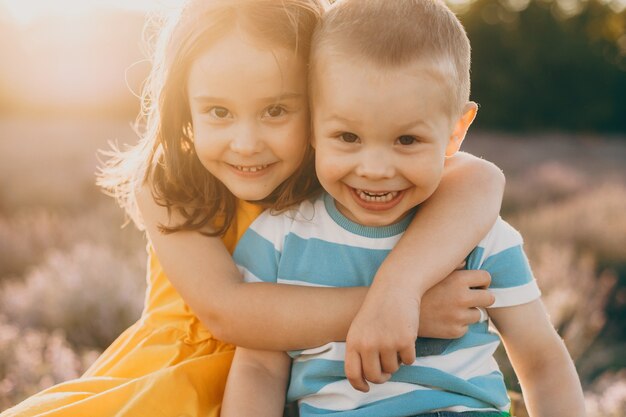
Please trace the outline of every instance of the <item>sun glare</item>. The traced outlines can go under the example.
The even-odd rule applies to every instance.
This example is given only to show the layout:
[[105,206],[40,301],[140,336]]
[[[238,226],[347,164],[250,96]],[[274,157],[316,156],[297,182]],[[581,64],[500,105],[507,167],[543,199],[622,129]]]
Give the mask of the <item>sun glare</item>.
[[0,8],[6,9],[13,18],[19,23],[26,24],[43,17],[74,17],[89,13],[99,8],[111,8],[146,11],[166,7],[175,7],[183,1],[181,0],[57,0],[53,1],[47,0],[0,0]]

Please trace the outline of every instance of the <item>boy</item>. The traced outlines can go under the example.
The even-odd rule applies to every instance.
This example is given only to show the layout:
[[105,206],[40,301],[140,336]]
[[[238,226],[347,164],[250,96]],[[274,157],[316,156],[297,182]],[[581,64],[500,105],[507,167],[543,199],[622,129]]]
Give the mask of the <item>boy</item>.
[[[246,280],[288,282],[298,285],[353,286],[370,285],[379,265],[407,227],[415,208],[432,194],[441,180],[445,159],[457,152],[478,109],[475,103],[469,101],[469,42],[458,19],[438,0],[348,0],[336,3],[325,16],[313,39],[311,78],[311,93],[317,174],[326,194],[278,217],[266,213],[259,217],[242,238],[234,255]],[[381,357],[381,367],[397,370],[388,382],[357,391],[352,388],[344,372],[345,343],[337,342],[297,352],[262,352],[238,348],[229,377],[223,412],[224,417],[281,416],[291,367],[288,400],[298,400],[301,417],[319,415],[397,417],[419,416],[506,416],[510,405],[503,379],[492,355],[500,341],[484,320],[471,326],[466,336],[450,342],[417,339],[417,360],[408,366],[399,366],[400,358]],[[562,342],[551,325],[540,300],[540,294],[521,247],[521,235],[500,219],[467,259],[467,269],[488,269],[496,299],[488,314],[500,332],[523,389],[529,411],[533,417],[584,416],[583,394],[573,365]]]

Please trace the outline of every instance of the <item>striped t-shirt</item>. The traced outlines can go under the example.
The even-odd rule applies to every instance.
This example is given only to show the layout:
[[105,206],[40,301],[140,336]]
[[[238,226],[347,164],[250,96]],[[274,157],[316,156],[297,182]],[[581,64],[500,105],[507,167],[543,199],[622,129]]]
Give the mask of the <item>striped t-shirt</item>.
[[[293,360],[287,400],[299,402],[301,417],[328,415],[347,417],[404,417],[434,411],[508,411],[510,405],[502,375],[493,357],[494,352],[499,344],[499,337],[488,329],[488,321],[470,325],[467,335],[455,340],[418,338],[416,342],[417,359],[411,366],[403,366],[384,384],[370,384],[370,391],[366,393],[355,390],[346,379],[344,371],[345,343],[335,342],[311,349],[289,352]],[[266,212],[256,219],[243,236],[234,253],[234,258],[247,282],[277,282],[297,285],[345,287],[370,285],[379,266],[406,229],[412,218],[408,216],[396,224],[382,227],[367,227],[352,222],[338,211],[331,197],[326,194],[313,202],[304,202],[294,210],[275,216]],[[467,258],[467,268],[488,270],[492,278],[490,289],[496,296],[495,308],[528,303],[541,295],[524,254],[520,233],[499,218],[492,229]]]

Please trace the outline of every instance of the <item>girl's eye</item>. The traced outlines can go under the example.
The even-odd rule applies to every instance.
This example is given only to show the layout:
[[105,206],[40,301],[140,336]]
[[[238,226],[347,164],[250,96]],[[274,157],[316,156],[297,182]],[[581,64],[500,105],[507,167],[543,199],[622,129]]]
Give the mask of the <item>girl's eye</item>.
[[358,137],[356,134],[348,132],[345,132],[340,135],[340,139],[344,142],[349,143],[353,143],[357,142],[359,138]]
[[411,145],[417,142],[417,139],[413,136],[407,135],[403,135],[399,137],[398,138],[397,140],[400,145]]
[[281,106],[272,106],[266,109],[266,115],[270,117],[271,118],[276,118],[281,116],[285,114],[286,112],[285,108]]
[[225,119],[230,117],[231,115],[229,110],[223,107],[218,106],[210,108],[209,110],[209,114],[214,117],[218,119]]

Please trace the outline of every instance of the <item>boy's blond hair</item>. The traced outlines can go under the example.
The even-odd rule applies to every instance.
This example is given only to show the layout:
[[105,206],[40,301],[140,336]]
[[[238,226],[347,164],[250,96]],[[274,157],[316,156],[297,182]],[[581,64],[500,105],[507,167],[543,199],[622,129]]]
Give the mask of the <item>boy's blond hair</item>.
[[458,116],[469,99],[470,89],[470,44],[462,24],[451,10],[441,0],[337,0],[323,17],[314,34],[312,45],[312,64],[317,66],[322,57],[319,51],[337,53],[342,60],[347,55],[365,59],[365,65],[377,65],[383,68],[398,67],[418,62],[435,65],[438,77],[443,79],[448,91],[448,103],[453,115]]

